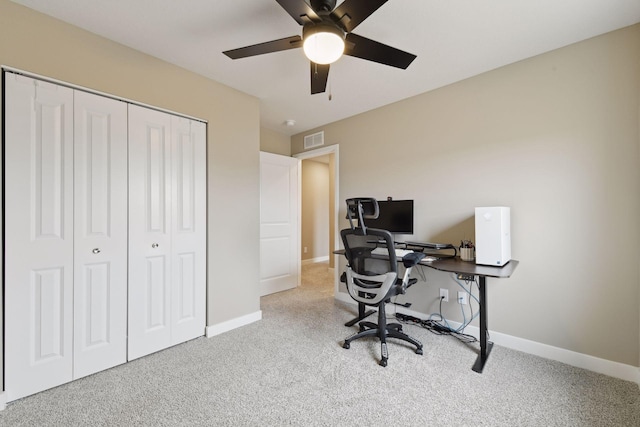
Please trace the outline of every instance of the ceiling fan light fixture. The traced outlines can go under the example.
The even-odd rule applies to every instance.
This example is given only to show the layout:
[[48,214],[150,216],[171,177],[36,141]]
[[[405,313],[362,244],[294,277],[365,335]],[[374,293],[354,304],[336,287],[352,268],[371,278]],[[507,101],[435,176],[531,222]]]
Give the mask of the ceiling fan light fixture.
[[303,49],[308,59],[317,64],[330,64],[336,61],[343,55],[345,46],[345,35],[343,31],[333,25],[322,23],[304,26],[303,33]]

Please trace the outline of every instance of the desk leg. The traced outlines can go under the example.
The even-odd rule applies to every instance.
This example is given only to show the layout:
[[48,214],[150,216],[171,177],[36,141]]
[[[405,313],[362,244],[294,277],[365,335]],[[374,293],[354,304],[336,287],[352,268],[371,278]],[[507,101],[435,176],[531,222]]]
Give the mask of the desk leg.
[[346,323],[345,322],[345,326],[350,327],[363,320],[367,317],[376,312],[377,311],[373,310],[366,311],[366,306],[362,303],[358,303],[358,317]]
[[487,314],[486,282],[486,277],[482,276],[479,276],[479,301],[480,305],[479,309],[480,311],[480,353],[472,368],[474,372],[482,373],[485,364],[491,351],[493,344],[487,340],[488,331]]

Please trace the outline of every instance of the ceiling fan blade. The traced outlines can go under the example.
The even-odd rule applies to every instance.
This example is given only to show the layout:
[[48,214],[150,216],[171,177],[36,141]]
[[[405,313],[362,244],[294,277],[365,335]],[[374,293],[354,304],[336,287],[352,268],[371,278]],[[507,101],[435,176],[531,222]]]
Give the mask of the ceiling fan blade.
[[302,38],[298,35],[253,45],[222,52],[231,59],[237,59],[286,50],[301,47],[302,45]]
[[310,5],[303,0],[276,0],[280,5],[288,13],[301,25],[311,21],[316,22],[321,20],[314,10],[312,9]]
[[349,32],[346,37],[347,42],[344,54],[379,63],[403,69],[406,69],[417,56],[409,53]]
[[385,3],[389,0],[369,0],[365,1],[361,0],[346,0],[331,13],[331,15],[334,21],[341,24],[346,31],[346,32],[350,32],[363,21]]
[[311,68],[311,94],[321,93],[325,92],[327,83],[330,66],[329,64],[323,65],[310,62]]

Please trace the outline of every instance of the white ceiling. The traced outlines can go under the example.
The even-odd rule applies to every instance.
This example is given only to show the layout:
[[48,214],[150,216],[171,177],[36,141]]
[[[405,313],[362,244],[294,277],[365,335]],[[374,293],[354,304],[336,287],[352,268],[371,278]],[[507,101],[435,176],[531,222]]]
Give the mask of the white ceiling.
[[[301,49],[297,49],[236,60],[228,59],[221,51],[300,34],[302,29],[275,0],[16,0],[14,1],[120,43],[195,72],[259,98],[261,107],[261,125],[272,130],[291,135],[397,101],[536,55],[617,29],[640,22],[640,0],[390,0],[353,31],[357,34],[418,55],[406,71],[347,56],[332,65],[326,94],[310,95],[310,75],[309,64]],[[295,120],[295,126],[285,126],[285,120]]]

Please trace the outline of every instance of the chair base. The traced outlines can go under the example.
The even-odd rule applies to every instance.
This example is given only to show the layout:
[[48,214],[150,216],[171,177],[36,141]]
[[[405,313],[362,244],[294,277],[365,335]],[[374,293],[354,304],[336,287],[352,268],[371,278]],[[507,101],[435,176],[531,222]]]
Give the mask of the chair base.
[[[376,323],[365,321],[359,323],[360,331],[345,339],[342,347],[349,350],[351,341],[370,336],[376,336],[380,338],[381,344],[381,358],[379,365],[387,367],[388,355],[386,340],[387,337],[399,339],[410,343],[416,346],[415,354],[423,355],[423,346],[421,342],[414,338],[409,336],[402,332],[402,325],[398,323],[385,324],[384,318],[378,323],[384,325],[380,329]],[[384,315],[384,311],[382,309],[382,315]]]

